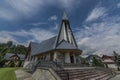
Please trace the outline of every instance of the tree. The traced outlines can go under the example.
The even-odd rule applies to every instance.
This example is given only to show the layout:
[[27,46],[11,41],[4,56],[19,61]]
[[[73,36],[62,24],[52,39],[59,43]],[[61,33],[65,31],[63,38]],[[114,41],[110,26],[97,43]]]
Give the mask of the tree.
[[10,53],[21,54],[26,54],[27,50],[27,48],[25,46],[21,45],[17,45],[16,47],[15,43],[14,45],[12,41],[8,41],[7,43],[0,43],[0,66],[2,67],[4,63],[5,60],[4,57],[6,54],[6,53]]
[[4,48],[0,53],[0,67],[2,67],[3,66],[5,61],[4,56],[5,56],[5,52],[7,49],[8,48]]
[[8,41],[7,44],[8,47],[10,47],[14,44],[13,43],[12,41]]
[[99,60],[94,57],[93,58],[93,65],[95,66],[104,67],[104,65],[101,60]]
[[115,63],[117,66],[118,71],[120,71],[120,67],[119,69],[120,65],[120,55],[119,55],[114,51],[113,51],[115,59]]

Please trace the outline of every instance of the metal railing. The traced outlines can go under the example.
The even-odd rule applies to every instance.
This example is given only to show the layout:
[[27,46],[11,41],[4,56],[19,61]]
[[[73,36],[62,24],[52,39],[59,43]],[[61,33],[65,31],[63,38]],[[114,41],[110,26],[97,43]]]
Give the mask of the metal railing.
[[88,65],[82,64],[75,64],[69,63],[71,64],[67,63],[69,64],[63,64],[63,67],[90,67]]
[[36,65],[37,69],[39,67],[43,67],[52,68],[54,70],[63,70],[64,69],[59,63],[52,61],[43,60],[39,60]]

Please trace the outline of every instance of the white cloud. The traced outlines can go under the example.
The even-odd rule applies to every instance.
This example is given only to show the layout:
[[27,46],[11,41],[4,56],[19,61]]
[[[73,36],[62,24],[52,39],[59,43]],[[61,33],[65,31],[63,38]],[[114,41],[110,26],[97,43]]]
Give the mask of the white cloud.
[[16,15],[12,12],[8,10],[0,9],[0,19],[11,20],[15,19]]
[[10,36],[10,34],[7,34],[3,31],[1,31],[0,34],[0,43],[4,43],[8,41],[12,41],[16,43],[17,43],[17,42],[13,36]]
[[59,24],[55,22],[54,23],[54,28],[53,26],[52,30],[58,31],[59,27]]
[[35,23],[31,23],[28,25],[37,26],[48,24],[45,22],[37,22]]
[[76,5],[80,4],[80,0],[74,1],[76,0],[58,0],[58,4],[59,4],[64,8],[67,10],[74,8]]
[[[6,0],[6,3],[11,6],[12,9],[20,13],[28,15],[33,14],[32,10],[33,11],[36,11],[41,8],[38,6],[42,6],[42,1],[38,0],[34,1],[35,0]],[[39,7],[39,8],[38,9],[38,7]]]
[[31,29],[29,33],[32,34],[30,35],[34,37],[34,41],[40,42],[44,40],[48,39],[54,36],[55,34],[52,32],[48,30],[40,29],[36,29],[38,28],[34,29]]
[[49,21],[53,21],[57,20],[58,17],[55,15],[54,15],[49,18],[48,19]]
[[99,54],[99,55],[103,54],[107,54],[112,55],[113,53],[113,51],[118,51],[116,52],[120,53],[120,42],[119,44],[120,38],[120,23],[117,22],[120,22],[120,16],[113,16],[115,17],[110,17],[103,19],[103,21],[99,23],[91,23],[91,25],[89,26],[84,25],[86,26],[84,27],[88,27],[81,30],[76,35],[78,36],[76,37],[78,40],[77,39],[80,49],[82,49],[84,53],[82,54]]
[[105,16],[108,15],[106,13],[106,9],[103,7],[95,7],[88,16],[86,20],[87,21],[92,21]]
[[[19,19],[20,18],[24,16],[25,17],[30,17],[37,13],[38,11],[45,10],[43,9],[47,6],[45,5],[50,6],[55,6],[66,9],[66,10],[74,8],[73,6],[78,4],[79,2],[80,1],[68,0],[51,0],[53,1],[49,0],[5,0],[4,2],[4,6],[2,5],[0,5],[0,18],[8,20],[13,20],[17,18]],[[54,20],[58,18],[56,16],[55,15],[52,19]]]
[[120,8],[120,3],[119,4],[118,2],[117,7]]
[[[34,28],[27,31],[25,30],[13,31],[0,31],[0,43],[4,43],[8,41],[12,41],[17,44],[22,44],[26,45],[28,41],[29,42],[32,41],[36,42],[40,42],[49,38],[53,37],[55,34],[49,30],[46,30],[38,28]],[[20,37],[21,37],[27,39],[26,42],[20,42],[16,39]]]
[[38,10],[38,9],[42,8],[39,6],[42,6],[42,4],[40,0],[35,0],[37,1],[31,0],[5,0],[4,2],[4,6],[2,5],[0,5],[0,19],[3,19],[11,21],[11,20],[15,20],[21,18],[21,16],[24,17],[22,16],[26,17],[29,17],[36,13]]

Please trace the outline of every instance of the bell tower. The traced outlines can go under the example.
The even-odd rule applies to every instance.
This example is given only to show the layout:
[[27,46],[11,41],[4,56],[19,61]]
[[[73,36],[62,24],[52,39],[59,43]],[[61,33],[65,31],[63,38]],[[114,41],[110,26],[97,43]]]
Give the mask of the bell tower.
[[56,45],[57,47],[57,44],[61,43],[62,40],[63,42],[63,40],[68,42],[69,43],[75,46],[76,48],[77,46],[77,45],[72,31],[70,25],[68,18],[66,13],[64,12],[61,24],[58,36]]

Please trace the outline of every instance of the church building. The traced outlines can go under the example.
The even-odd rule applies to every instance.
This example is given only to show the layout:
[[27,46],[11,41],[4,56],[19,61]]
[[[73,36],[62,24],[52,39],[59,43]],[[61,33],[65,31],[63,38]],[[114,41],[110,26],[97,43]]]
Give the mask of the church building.
[[69,63],[75,64],[79,62],[78,59],[82,52],[83,51],[79,49],[77,45],[76,41],[71,28],[70,25],[70,23],[66,14],[65,12],[63,15],[63,16],[60,27],[60,29],[57,35],[56,36],[49,39],[41,42],[42,43],[38,43],[30,42],[28,49],[27,55],[26,56],[26,60],[31,61],[45,60],[50,61],[54,61],[60,63],[67,64],[71,64]]

